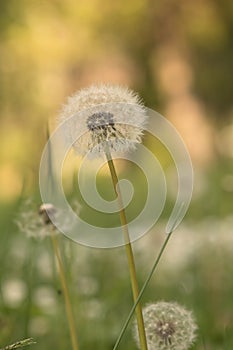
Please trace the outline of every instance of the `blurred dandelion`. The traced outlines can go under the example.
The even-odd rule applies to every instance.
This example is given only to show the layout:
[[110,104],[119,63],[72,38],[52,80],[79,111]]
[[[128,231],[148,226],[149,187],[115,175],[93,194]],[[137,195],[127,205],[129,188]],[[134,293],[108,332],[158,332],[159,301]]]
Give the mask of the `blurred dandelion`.
[[[146,334],[148,346],[148,350],[152,350],[156,349],[163,350],[188,350],[195,340],[197,327],[191,312],[187,310],[182,306],[174,302],[165,302],[161,301],[154,304],[148,304],[143,310]],[[134,326],[134,337],[139,348],[139,340],[137,328]]]
[[[39,210],[31,199],[27,199],[22,205],[16,220],[15,221],[20,231],[27,235],[28,237],[32,237],[38,239],[43,239],[46,237],[51,236],[51,231],[53,235],[54,234],[58,234],[59,232],[56,228],[57,226],[65,228],[68,230],[72,227],[73,223],[68,218],[64,211],[56,207],[50,203],[45,203],[39,206]],[[76,202],[72,204],[72,206],[76,214],[78,214],[80,209]]]
[[40,215],[39,214],[40,208],[38,212],[38,210],[31,200],[27,199],[22,205],[15,221],[20,231],[25,234],[29,237],[33,237],[39,239],[43,239],[48,236],[50,236],[50,233],[48,229],[47,224],[45,224],[44,218]]
[[66,222],[66,215],[64,215],[64,211],[57,209],[53,204],[49,203],[45,203],[40,206],[39,210],[35,210],[34,205],[32,208],[32,202],[29,200],[27,200],[22,208],[18,218],[16,222],[20,230],[28,235],[28,237],[34,237],[42,239],[50,235],[52,242],[52,244],[57,263],[58,271],[63,292],[67,316],[68,321],[70,329],[70,333],[73,350],[78,350],[78,346],[75,326],[73,313],[72,309],[71,304],[65,272],[58,241],[56,237],[59,232],[56,228],[56,224],[62,221],[64,225],[72,225],[72,222]]
[[15,278],[9,278],[7,279],[2,281],[1,289],[2,297],[4,301],[5,304],[12,308],[16,307],[16,308],[20,306],[22,302],[26,299],[28,290],[26,285],[21,279]]

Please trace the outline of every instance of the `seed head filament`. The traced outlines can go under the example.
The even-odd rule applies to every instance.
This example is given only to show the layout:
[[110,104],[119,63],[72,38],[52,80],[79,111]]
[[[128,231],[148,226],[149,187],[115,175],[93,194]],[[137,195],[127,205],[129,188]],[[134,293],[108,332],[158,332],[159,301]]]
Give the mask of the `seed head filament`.
[[155,331],[158,336],[162,338],[161,339],[165,344],[166,345],[171,345],[172,341],[171,340],[172,335],[175,333],[175,329],[173,324],[169,321],[159,321],[156,325]]

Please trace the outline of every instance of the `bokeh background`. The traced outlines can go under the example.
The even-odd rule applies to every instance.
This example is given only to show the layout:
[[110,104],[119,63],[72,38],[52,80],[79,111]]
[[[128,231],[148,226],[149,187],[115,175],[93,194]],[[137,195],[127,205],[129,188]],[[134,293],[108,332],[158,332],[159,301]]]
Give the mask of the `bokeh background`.
[[[1,279],[0,296],[0,347],[23,337],[33,336],[37,342],[33,349],[71,349],[62,297],[49,238],[42,240],[30,238],[18,228],[16,221],[22,219],[22,210],[29,222],[37,212],[40,201],[38,183],[38,171],[40,158],[46,139],[46,127],[48,119],[53,126],[61,105],[74,91],[93,83],[105,82],[126,85],[138,92],[148,107],[158,111],[174,124],[186,143],[193,162],[195,177],[193,200],[186,218],[174,235],[160,265],[143,298],[143,303],[159,300],[176,300],[194,311],[199,328],[198,339],[193,349],[223,350],[233,348],[233,280],[232,276],[233,230],[232,200],[233,188],[233,113],[232,98],[233,84],[232,73],[233,51],[233,3],[229,0],[168,1],[134,0],[111,2],[97,0],[63,1],[8,0],[0,2],[0,99],[1,105],[0,126],[0,275]],[[67,272],[81,349],[111,349],[132,303],[125,255],[123,249],[99,250],[78,246],[60,236],[60,243]],[[164,238],[159,222],[150,233],[134,244],[140,285],[144,281]],[[129,328],[120,348],[125,349],[136,349]],[[24,206],[27,197],[33,204]],[[166,221],[166,211],[162,219]]]

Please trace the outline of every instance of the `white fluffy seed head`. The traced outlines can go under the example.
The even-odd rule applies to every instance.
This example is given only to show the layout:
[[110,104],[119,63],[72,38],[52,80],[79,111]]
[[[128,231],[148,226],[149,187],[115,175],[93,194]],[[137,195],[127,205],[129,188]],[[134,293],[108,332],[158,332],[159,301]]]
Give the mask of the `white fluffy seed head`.
[[[143,310],[144,323],[145,327],[148,349],[149,350],[159,349],[160,350],[188,350],[195,340],[197,327],[194,319],[192,313],[179,304],[172,302],[162,302],[164,301],[153,304],[148,304]],[[140,348],[139,343],[139,339],[137,327],[135,322],[134,327],[134,337],[138,347]]]
[[99,85],[94,85],[79,91],[72,96],[68,98],[68,102],[63,107],[59,116],[59,124],[65,123],[62,126],[67,140],[74,148],[77,153],[83,155],[99,155],[104,152],[106,148],[114,152],[123,151],[134,149],[136,144],[141,142],[142,135],[146,122],[147,118],[144,107],[137,94],[127,88],[113,85],[107,85],[101,84]]
[[57,215],[57,211],[55,207],[51,204],[47,203],[41,205],[39,210],[32,200],[28,199],[23,203],[21,207],[17,218],[16,223],[20,231],[25,234],[29,237],[32,237],[40,240],[46,237],[51,235],[51,232],[58,233],[53,224],[50,217],[54,217]]
[[[63,227],[65,231],[71,229],[74,223],[67,215],[67,213],[60,209],[56,208],[53,204],[49,203],[45,203],[41,205],[38,209],[32,201],[29,199],[23,203],[17,218],[16,223],[20,231],[25,234],[29,237],[32,237],[40,240],[52,234],[58,234],[59,232],[55,227]],[[79,214],[80,208],[75,202],[72,206],[77,215]]]

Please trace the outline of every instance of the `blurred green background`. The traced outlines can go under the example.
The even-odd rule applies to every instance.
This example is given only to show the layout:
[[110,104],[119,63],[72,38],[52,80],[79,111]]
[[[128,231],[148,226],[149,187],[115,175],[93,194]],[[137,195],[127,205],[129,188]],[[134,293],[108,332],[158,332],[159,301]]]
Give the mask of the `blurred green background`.
[[[174,235],[160,265],[143,298],[143,304],[160,299],[178,301],[193,310],[199,327],[198,339],[193,349],[228,350],[233,349],[233,270],[233,229],[232,201],[233,187],[233,113],[232,98],[233,84],[232,73],[233,51],[233,3],[229,0],[168,1],[134,0],[111,2],[97,0],[63,1],[8,0],[0,2],[0,100],[1,104],[0,129],[0,235],[0,347],[23,337],[33,336],[38,343],[31,348],[38,349],[71,349],[60,286],[56,272],[50,239],[38,240],[28,237],[19,230],[15,222],[21,216],[24,198],[31,198],[34,204],[28,210],[37,215],[37,207],[40,203],[38,183],[38,168],[42,150],[46,141],[46,124],[49,119],[52,128],[61,105],[69,94],[92,83],[107,82],[126,85],[138,92],[148,107],[158,111],[174,124],[186,143],[193,162],[195,177],[193,200],[185,219]],[[111,349],[132,304],[125,254],[123,249],[99,250],[79,246],[60,236],[60,243],[67,272],[81,349]],[[160,221],[150,233],[134,244],[139,280],[142,284],[164,239],[162,222],[166,222],[169,210],[165,211]],[[121,343],[121,349],[136,349],[130,328]],[[161,162],[166,165],[166,156],[162,151]],[[72,187],[67,185],[68,192],[72,193]]]

